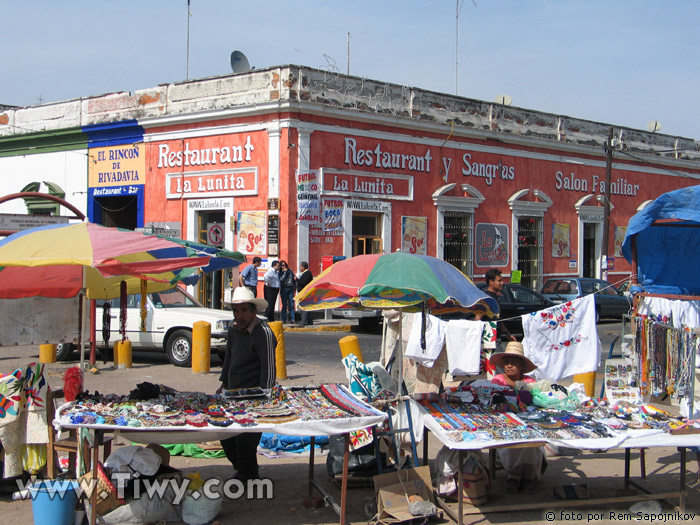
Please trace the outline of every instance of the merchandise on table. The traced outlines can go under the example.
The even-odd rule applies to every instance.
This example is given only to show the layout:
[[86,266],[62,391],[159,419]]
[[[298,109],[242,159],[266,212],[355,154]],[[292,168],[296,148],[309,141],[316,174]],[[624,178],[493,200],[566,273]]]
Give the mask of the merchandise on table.
[[[670,414],[651,405],[638,406],[628,402],[611,404],[595,399],[591,399],[574,410],[563,410],[531,407],[525,412],[513,413],[498,411],[492,403],[496,393],[515,400],[516,392],[507,387],[463,386],[454,391],[438,394],[416,396],[416,400],[435,420],[453,441],[480,441],[503,440],[507,441],[593,439],[614,437],[628,429],[657,429],[667,432],[682,425],[681,421]],[[508,406],[517,406],[516,402],[508,402]]]
[[227,427],[233,425],[248,427],[264,424],[279,424],[294,421],[314,421],[376,416],[381,413],[358,400],[342,385],[323,385],[319,387],[295,388],[284,388],[277,386],[270,390],[254,389],[229,390],[220,395],[210,395],[194,392],[182,392],[164,395],[147,401],[129,400],[127,396],[90,394],[82,394],[75,403],[65,405],[59,409],[58,418],[63,425],[99,425],[136,428],[145,427],[171,428],[176,427]]

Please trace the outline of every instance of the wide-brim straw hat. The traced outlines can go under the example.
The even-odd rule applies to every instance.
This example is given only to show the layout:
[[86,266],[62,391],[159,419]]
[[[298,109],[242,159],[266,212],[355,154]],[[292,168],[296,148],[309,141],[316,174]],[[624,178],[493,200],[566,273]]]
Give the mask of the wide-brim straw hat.
[[269,303],[264,299],[254,297],[253,292],[246,287],[240,286],[234,289],[232,298],[230,304],[239,304],[250,303],[256,306],[258,312],[265,310]]
[[508,356],[513,357],[513,356],[517,357],[522,361],[523,367],[523,373],[528,373],[533,371],[538,367],[524,355],[524,349],[522,343],[512,341],[507,344],[505,352],[493,354],[490,358],[490,363],[494,365],[494,366],[503,367],[503,359]]

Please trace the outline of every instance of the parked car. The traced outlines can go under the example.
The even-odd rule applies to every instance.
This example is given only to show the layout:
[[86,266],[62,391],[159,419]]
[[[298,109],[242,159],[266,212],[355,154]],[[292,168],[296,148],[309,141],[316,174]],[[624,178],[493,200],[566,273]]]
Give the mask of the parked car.
[[338,308],[332,309],[332,315],[334,318],[357,319],[359,328],[366,331],[375,331],[380,327],[383,319],[381,310],[375,309],[367,309],[347,307]]
[[[524,335],[521,317],[522,315],[542,310],[554,305],[548,298],[522,285],[509,283],[505,283],[498,297],[500,309],[500,319],[506,319],[505,325],[509,332],[521,341]],[[476,285],[483,290],[487,287],[486,283],[482,282]]]
[[608,282],[600,279],[590,278],[558,278],[547,280],[542,287],[541,294],[558,304],[591,294],[595,292],[596,323],[603,318],[620,318],[631,310],[631,299]]
[[[131,342],[133,349],[156,349],[165,351],[170,362],[177,366],[190,366],[192,355],[192,324],[198,321],[205,321],[211,324],[211,352],[223,355],[226,345],[228,326],[232,319],[232,312],[205,308],[193,297],[181,288],[177,287],[170,290],[149,294],[147,300],[146,332],[141,332],[140,294],[127,296],[127,316],[126,335]],[[110,300],[110,313],[111,319],[109,345],[113,348],[115,341],[122,339],[119,330],[119,311],[120,299]],[[58,346],[57,353],[58,359],[68,359],[76,346],[66,343]],[[98,348],[102,346],[100,323],[103,301],[98,301],[98,328],[97,332]]]

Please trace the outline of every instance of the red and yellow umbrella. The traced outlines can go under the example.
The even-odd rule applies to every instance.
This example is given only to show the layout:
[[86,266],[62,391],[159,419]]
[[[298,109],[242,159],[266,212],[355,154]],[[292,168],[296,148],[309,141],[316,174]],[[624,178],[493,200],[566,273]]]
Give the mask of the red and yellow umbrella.
[[175,242],[134,231],[113,228],[82,222],[83,223],[48,225],[22,231],[0,240],[0,298],[15,298],[36,296],[53,297],[74,297],[83,289],[89,299],[109,299],[119,296],[120,282],[127,281],[127,293],[139,293],[143,279],[150,292],[172,288],[177,280],[178,271],[188,268],[197,268],[209,264],[210,256],[196,254]]

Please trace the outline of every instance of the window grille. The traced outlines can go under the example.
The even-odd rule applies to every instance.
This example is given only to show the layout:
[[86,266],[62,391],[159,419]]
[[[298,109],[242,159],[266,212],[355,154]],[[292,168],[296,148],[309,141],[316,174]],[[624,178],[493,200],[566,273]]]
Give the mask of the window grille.
[[444,260],[454,266],[471,279],[473,279],[473,214],[454,211],[445,211],[443,217],[443,230]]
[[543,218],[539,217],[532,217],[518,216],[517,243],[517,269],[522,272],[521,279],[521,284],[537,291],[542,284],[543,252]]

